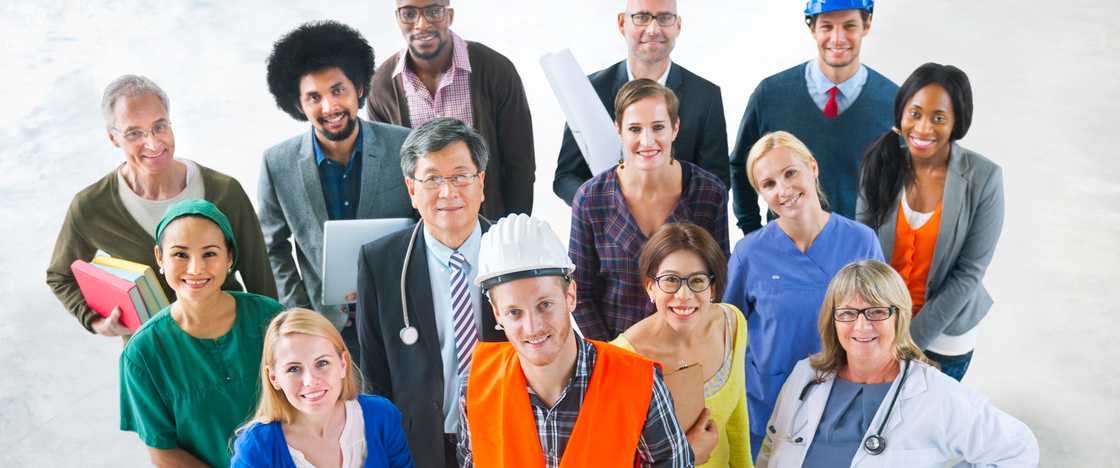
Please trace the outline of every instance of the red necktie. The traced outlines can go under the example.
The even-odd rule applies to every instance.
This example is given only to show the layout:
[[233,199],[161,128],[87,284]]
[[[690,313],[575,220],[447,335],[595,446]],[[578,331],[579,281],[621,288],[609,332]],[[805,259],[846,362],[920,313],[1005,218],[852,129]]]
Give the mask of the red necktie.
[[835,119],[838,114],[838,106],[836,97],[839,92],[838,88],[834,86],[828,90],[829,98],[823,110],[824,116],[830,119]]

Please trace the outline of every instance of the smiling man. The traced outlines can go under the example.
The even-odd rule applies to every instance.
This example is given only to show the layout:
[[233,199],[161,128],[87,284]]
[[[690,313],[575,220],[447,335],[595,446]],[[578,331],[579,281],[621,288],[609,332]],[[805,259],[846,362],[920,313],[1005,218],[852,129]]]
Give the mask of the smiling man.
[[[258,189],[260,220],[281,301],[287,307],[310,308],[323,314],[338,327],[357,361],[358,344],[349,306],[326,306],[322,304],[322,271],[323,226],[326,220],[415,217],[398,171],[400,145],[409,133],[408,129],[392,125],[362,121],[358,113],[364,102],[374,62],[373,50],[357,31],[336,21],[305,23],[276,42],[267,64],[267,82],[278,107],[296,120],[309,122],[312,129],[273,146],[264,153]],[[293,257],[292,241],[298,262]]]
[[459,391],[460,424],[458,458],[464,468],[482,467],[555,468],[560,466],[587,467],[693,467],[693,454],[675,416],[673,404],[659,368],[651,361],[603,342],[585,340],[573,331],[571,315],[576,306],[576,285],[570,278],[575,265],[568,258],[565,247],[546,222],[522,214],[500,219],[481,240],[479,273],[473,282],[487,292],[496,322],[503,328],[509,343],[480,343],[476,346],[469,375]]
[[[627,0],[625,12],[617,14],[617,26],[627,45],[627,58],[607,68],[589,75],[589,80],[613,121],[614,117],[613,104],[617,93],[624,84],[638,78],[651,79],[671,89],[679,99],[679,132],[672,146],[674,158],[694,163],[718,177],[726,187],[729,183],[726,124],[720,88],[672,61],[670,57],[682,27],[682,19],[677,14],[677,0]],[[570,205],[579,187],[593,176],[570,130],[566,126],[553,183],[553,192]]]
[[[228,216],[237,243],[240,247],[237,268],[248,291],[275,298],[276,289],[256,216],[249,198],[235,179],[187,159],[177,157],[168,96],[155,82],[143,76],[124,75],[111,82],[104,91],[100,108],[105,120],[107,140],[124,155],[123,162],[106,175],[74,196],[58,236],[47,275],[47,283],[69,312],[90,332],[108,336],[126,335],[130,332],[119,320],[119,310],[104,318],[89,307],[70,269],[73,260],[91,261],[99,250],[117,258],[148,265],[154,270],[159,270],[153,250],[156,225],[170,206],[183,200],[208,199]],[[242,290],[231,271],[221,288],[227,290]],[[175,293],[161,273],[158,277],[165,294],[171,302],[175,300]]]
[[494,220],[511,213],[532,213],[535,160],[531,116],[521,78],[510,60],[485,45],[465,40],[450,30],[455,18],[455,11],[448,0],[396,0],[396,20],[408,47],[384,61],[374,75],[369,98],[369,116],[371,120],[415,128],[437,117],[451,117],[462,121],[482,135],[490,154],[488,165],[484,167],[486,200],[481,209],[482,214]]
[[479,289],[468,283],[478,270],[480,237],[491,225],[478,214],[484,199],[488,150],[480,135],[464,123],[454,118],[435,118],[416,128],[401,147],[398,177],[402,174],[411,202],[421,215],[420,224],[363,245],[358,259],[358,328],[362,353],[361,367],[371,392],[394,401],[408,422],[404,428],[418,467],[456,467],[454,451],[459,424],[457,388],[470,363],[469,357],[477,340],[503,340],[487,304],[481,300]]
[[759,228],[761,224],[757,194],[749,185],[745,167],[749,150],[765,134],[780,130],[788,131],[806,144],[818,161],[821,187],[827,197],[831,210],[853,220],[858,188],[859,166],[865,150],[892,125],[893,103],[897,85],[860,61],[860,45],[871,29],[874,0],[808,0],[805,10],[805,21],[818,49],[816,58],[764,79],[750,97],[738,131],[737,141],[730,155],[734,211],[744,235]]

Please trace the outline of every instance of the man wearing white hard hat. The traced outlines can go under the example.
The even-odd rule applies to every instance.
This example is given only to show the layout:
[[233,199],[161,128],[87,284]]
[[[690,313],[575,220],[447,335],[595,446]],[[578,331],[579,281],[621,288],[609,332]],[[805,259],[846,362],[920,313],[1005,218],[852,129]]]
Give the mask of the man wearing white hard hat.
[[458,459],[462,467],[540,467],[591,466],[693,467],[693,454],[674,414],[673,404],[658,367],[653,362],[613,346],[577,336],[570,322],[576,303],[576,284],[569,278],[574,268],[564,246],[546,222],[521,214],[501,218],[481,239],[479,272],[474,282],[488,295],[496,320],[510,341],[476,344],[470,372],[460,389],[460,421]]
[[867,148],[892,126],[893,104],[898,85],[860,61],[861,43],[871,30],[874,0],[808,0],[804,12],[805,23],[818,49],[818,56],[760,81],[750,97],[739,127],[736,142],[730,154],[733,207],[738,226],[745,235],[762,227],[757,194],[749,183],[746,170],[748,152],[755,143],[768,133],[785,130],[805,143],[817,160],[820,176],[819,184],[826,196],[832,212],[854,220],[859,179],[859,165]]

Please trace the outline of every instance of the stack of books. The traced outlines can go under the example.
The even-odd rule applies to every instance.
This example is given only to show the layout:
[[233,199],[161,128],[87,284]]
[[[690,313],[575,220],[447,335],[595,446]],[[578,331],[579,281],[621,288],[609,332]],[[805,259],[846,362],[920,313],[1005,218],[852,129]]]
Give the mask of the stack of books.
[[70,265],[87,304],[102,317],[108,317],[116,307],[121,309],[120,319],[121,323],[132,331],[136,330],[145,322],[169,304],[168,300],[152,268],[146,265],[125,260],[106,256],[97,256],[90,262],[76,260]]

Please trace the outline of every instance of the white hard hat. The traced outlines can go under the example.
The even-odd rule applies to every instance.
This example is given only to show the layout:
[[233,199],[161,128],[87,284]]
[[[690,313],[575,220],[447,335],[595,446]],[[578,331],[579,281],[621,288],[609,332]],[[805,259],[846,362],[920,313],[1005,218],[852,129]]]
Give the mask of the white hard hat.
[[547,222],[524,214],[513,214],[498,220],[481,238],[478,272],[474,282],[484,290],[501,283],[523,278],[542,276],[569,276],[575,268],[567,253],[563,244],[553,231]]

